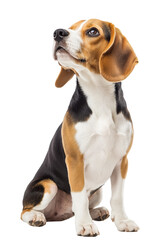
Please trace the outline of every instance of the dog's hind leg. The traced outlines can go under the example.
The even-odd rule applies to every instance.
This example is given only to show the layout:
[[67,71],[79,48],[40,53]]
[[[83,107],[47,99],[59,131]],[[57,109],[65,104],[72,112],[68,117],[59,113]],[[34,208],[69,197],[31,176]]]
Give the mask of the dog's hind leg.
[[32,226],[41,226],[45,225],[46,221],[46,219],[43,213],[42,214],[43,211],[48,205],[51,201],[56,195],[58,190],[57,186],[52,180],[48,179],[44,179],[44,180],[33,182],[30,183],[27,188],[24,194],[23,203],[23,209],[21,215],[21,219],[25,222],[26,222]]
[[89,199],[89,204],[90,214],[93,220],[98,221],[102,221],[108,218],[109,216],[109,212],[105,207],[101,207],[95,208],[96,206],[100,204],[102,197],[102,190],[101,188],[99,189],[95,192],[91,196]]

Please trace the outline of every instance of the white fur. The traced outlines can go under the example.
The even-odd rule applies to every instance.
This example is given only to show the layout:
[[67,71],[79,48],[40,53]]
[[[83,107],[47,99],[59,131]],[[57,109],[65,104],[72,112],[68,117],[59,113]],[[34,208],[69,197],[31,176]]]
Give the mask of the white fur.
[[23,221],[29,224],[30,224],[31,221],[35,222],[40,221],[44,223],[45,225],[46,221],[44,214],[40,212],[32,210],[28,211],[27,210],[24,214],[23,212],[22,219]]
[[68,50],[71,55],[76,58],[78,57],[76,55],[77,53],[80,49],[81,48],[82,40],[80,31],[77,31],[77,32],[73,30],[69,29],[68,32],[69,30],[69,35],[66,40],[66,46],[67,46],[66,50]]
[[117,163],[121,161],[122,157],[125,155],[131,140],[132,128],[130,121],[126,120],[122,113],[117,115],[116,110],[116,106],[114,89],[114,85],[109,83],[105,80],[101,79],[97,79],[95,74],[93,80],[99,82],[99,86],[96,86],[96,84],[90,83],[92,81],[85,82],[81,77],[79,80],[81,86],[87,98],[87,102],[92,111],[92,113],[88,120],[83,122],[79,122],[75,125],[76,131],[76,140],[80,149],[80,150],[84,157],[85,179],[85,187],[89,195],[90,191],[91,191],[96,189],[104,184],[110,177]]
[[45,193],[42,200],[40,204],[37,205],[32,209],[37,210],[42,210],[46,208],[55,195],[56,194]]
[[86,190],[85,188],[80,192],[72,192],[72,203],[73,201],[72,209],[75,214],[75,219],[76,231],[78,235],[98,235],[99,233],[99,232],[96,226],[93,222],[91,217],[89,213],[89,202],[88,198],[86,194]]
[[112,189],[111,206],[112,210],[111,217],[113,221],[114,221],[116,226],[119,231],[138,231],[139,228],[135,222],[131,220],[129,220],[125,212],[123,202],[123,191],[124,181],[121,176],[120,167],[120,163],[118,163],[113,172],[111,178],[111,185]]
[[77,52],[81,50],[81,44],[83,43],[81,35],[81,30],[86,21],[85,21],[81,23],[79,27],[75,30],[69,29],[67,30],[69,33],[68,37],[65,40],[66,48],[73,57],[77,58]]
[[[124,211],[123,204],[123,180],[121,176],[120,169],[121,161],[127,150],[130,144],[132,133],[132,124],[124,117],[122,113],[117,114],[116,109],[115,93],[114,84],[108,82],[98,75],[86,72],[81,74],[78,79],[81,87],[87,99],[87,102],[92,111],[92,113],[88,120],[83,122],[79,122],[75,125],[76,131],[76,135],[75,137],[80,150],[84,157],[84,163],[85,185],[86,195],[89,195],[91,191],[96,189],[101,186],[111,177],[112,187],[112,197],[111,201],[112,211],[112,216],[115,220],[116,225],[118,230],[123,231],[137,231],[138,227],[134,222],[128,219]],[[88,207],[84,201],[80,200],[80,196],[76,199],[73,198],[73,204],[75,201],[77,206],[80,202]],[[78,211],[81,212],[83,208],[79,208]],[[86,74],[87,76],[87,82],[86,79]]]
[[[79,229],[79,226],[86,226],[86,221],[90,223],[87,198],[92,190],[94,190],[103,185],[111,176],[118,163],[120,170],[120,163],[128,148],[131,140],[132,130],[131,122],[124,118],[122,112],[117,115],[116,108],[115,93],[114,84],[108,82],[99,75],[93,74],[87,70],[84,72],[80,72],[78,80],[83,91],[86,96],[88,104],[92,111],[92,113],[88,120],[83,122],[79,122],[75,125],[76,133],[75,137],[79,147],[80,151],[83,155],[84,159],[85,186],[82,192],[78,193],[72,193],[73,207],[76,217],[76,229]],[[130,221],[129,227],[124,224],[123,219],[128,220],[123,210],[123,206],[118,199],[117,203],[113,204],[113,209],[117,210],[113,212],[118,216],[122,216],[115,222],[118,229],[128,230],[133,229],[137,230],[135,223]],[[122,196],[122,183],[123,181],[120,175],[118,184],[113,189],[113,200],[118,191],[121,200]],[[112,178],[117,178],[115,174]]]

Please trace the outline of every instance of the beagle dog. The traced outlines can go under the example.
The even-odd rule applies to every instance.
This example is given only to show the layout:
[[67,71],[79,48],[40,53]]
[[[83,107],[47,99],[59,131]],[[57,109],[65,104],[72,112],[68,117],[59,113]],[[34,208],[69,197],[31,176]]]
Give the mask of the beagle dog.
[[93,220],[103,220],[109,217],[109,211],[103,207],[95,207],[100,203],[102,194],[101,188],[110,177],[112,190],[111,203],[111,218],[119,231],[138,231],[139,228],[136,223],[128,218],[125,212],[123,204],[123,191],[124,181],[127,175],[128,163],[127,155],[132,145],[133,137],[133,124],[123,94],[121,83],[132,71],[138,60],[131,46],[120,30],[111,23],[95,19],[91,19],[87,21],[82,20],[74,24],[68,29],[57,29],[54,33],[54,49],[53,54],[55,59],[61,66],[61,70],[55,84],[59,88],[65,85],[75,74],[77,78],[76,88],[62,123],[58,128],[52,140],[48,151],[44,161],[25,191],[23,201],[23,209],[21,215],[21,219],[32,226],[42,226],[48,221],[60,221],[71,217],[75,214],[75,224],[77,234],[83,236],[97,236],[99,232]]

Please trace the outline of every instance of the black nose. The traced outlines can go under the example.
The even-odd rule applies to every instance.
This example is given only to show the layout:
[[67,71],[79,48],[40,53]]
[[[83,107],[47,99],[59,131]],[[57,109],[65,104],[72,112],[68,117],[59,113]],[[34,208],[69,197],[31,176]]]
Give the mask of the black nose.
[[56,30],[55,31],[53,35],[54,39],[54,40],[60,42],[62,39],[63,41],[63,38],[69,35],[69,32],[67,30],[63,29],[58,29]]

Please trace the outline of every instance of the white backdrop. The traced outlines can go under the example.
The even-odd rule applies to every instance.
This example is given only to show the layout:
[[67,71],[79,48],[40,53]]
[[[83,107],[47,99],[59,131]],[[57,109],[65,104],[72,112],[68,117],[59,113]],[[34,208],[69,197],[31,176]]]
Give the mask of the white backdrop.
[[[160,110],[159,106],[160,98],[159,90],[160,86],[160,78],[159,73],[160,39],[159,26],[160,22],[159,7],[159,1],[136,0],[132,1],[126,0],[109,1],[105,0],[92,1],[82,0],[78,1],[72,0],[62,1],[46,0],[1,0],[0,5],[0,187],[0,204],[1,208],[0,219],[0,235],[5,239],[13,238],[18,239],[63,239],[63,236],[67,239],[78,238],[75,233],[74,218],[63,222],[52,222],[41,228],[32,228],[20,220],[23,194],[26,187],[43,161],[51,139],[56,129],[62,120],[75,87],[75,78],[70,81],[63,89],[56,89],[54,83],[60,68],[57,62],[53,61],[52,52],[53,31],[57,28],[67,28],[75,22],[82,19],[97,18],[114,23],[127,38],[136,52],[139,62],[130,76],[123,83],[124,94],[133,120],[135,132],[134,144],[129,155],[129,170],[125,187],[125,204],[127,213],[141,228],[138,233],[119,233],[110,219],[97,223],[101,235],[96,239],[138,239],[160,237],[159,227],[160,201],[159,189],[160,175],[160,158],[159,153],[160,145],[159,141],[160,137]],[[110,210],[110,181],[104,187],[104,196],[102,204]]]

